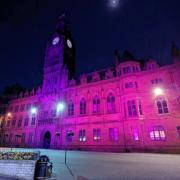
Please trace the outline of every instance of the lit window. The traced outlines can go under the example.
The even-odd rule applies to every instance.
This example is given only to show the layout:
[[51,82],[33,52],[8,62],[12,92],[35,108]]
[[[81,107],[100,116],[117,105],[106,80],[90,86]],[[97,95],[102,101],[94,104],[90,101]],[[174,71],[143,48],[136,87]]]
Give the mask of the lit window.
[[73,116],[74,114],[74,104],[71,100],[70,103],[68,105],[68,116]]
[[84,130],[79,130],[79,141],[81,142],[85,142],[86,140],[86,130],[82,129]]
[[139,140],[139,133],[138,128],[134,128],[133,131],[134,140],[137,141]]
[[111,93],[110,92],[107,98],[107,107],[108,113],[111,113],[115,112],[115,98],[113,94]]
[[109,137],[110,141],[118,141],[119,137],[118,132],[118,128],[109,128]]
[[161,141],[165,140],[165,132],[163,127],[161,126],[155,126],[151,128],[149,134],[150,132],[150,139],[153,140],[157,141]]
[[86,113],[86,102],[84,98],[82,98],[80,104],[80,115],[85,115]]
[[93,100],[93,113],[97,113],[100,112],[100,98],[99,100],[98,96],[95,96]]
[[99,141],[101,138],[101,130],[99,129],[93,129],[93,140],[95,141]]
[[159,115],[160,114],[164,114],[169,112],[167,104],[167,101],[162,98],[158,98],[156,102]]

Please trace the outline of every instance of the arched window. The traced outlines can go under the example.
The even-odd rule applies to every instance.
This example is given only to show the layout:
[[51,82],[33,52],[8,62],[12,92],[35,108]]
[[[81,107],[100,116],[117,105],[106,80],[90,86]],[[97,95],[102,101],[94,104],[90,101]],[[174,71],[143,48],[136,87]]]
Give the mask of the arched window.
[[128,115],[131,117],[137,116],[137,111],[136,104],[135,100],[129,100],[127,101]]
[[164,114],[169,112],[167,104],[167,101],[166,100],[162,98],[158,98],[156,102],[157,107],[159,115],[160,114]]
[[115,98],[113,94],[111,93],[109,93],[107,99],[107,111],[110,113],[115,112]]
[[98,96],[95,96],[93,99],[93,113],[97,113],[100,112],[100,100]]
[[73,116],[74,114],[74,104],[71,100],[68,105],[68,116]]
[[80,115],[85,115],[86,113],[86,102],[84,98],[82,98],[80,102]]

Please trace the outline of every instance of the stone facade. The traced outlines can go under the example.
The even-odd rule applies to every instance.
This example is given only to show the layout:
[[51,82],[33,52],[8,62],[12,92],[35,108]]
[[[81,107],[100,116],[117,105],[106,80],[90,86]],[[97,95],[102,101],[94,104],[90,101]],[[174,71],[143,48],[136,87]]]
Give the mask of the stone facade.
[[56,31],[48,43],[45,55],[44,73],[42,86],[33,89],[33,90],[20,93],[18,97],[10,101],[1,128],[1,146],[48,148],[88,150],[103,151],[143,151],[147,150],[156,151],[173,151],[180,152],[180,60],[179,55],[172,58],[176,59],[172,64],[161,66],[154,60],[141,61],[136,59],[126,50],[121,58],[118,54],[116,61],[116,66],[87,74],[83,74],[80,78],[74,78],[75,66],[75,47],[72,36],[63,16],[57,23]]

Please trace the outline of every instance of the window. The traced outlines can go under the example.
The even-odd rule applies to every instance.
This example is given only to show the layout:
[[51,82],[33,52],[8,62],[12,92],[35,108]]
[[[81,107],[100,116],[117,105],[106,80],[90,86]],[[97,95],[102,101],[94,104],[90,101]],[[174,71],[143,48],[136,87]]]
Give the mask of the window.
[[7,128],[11,127],[10,126],[10,120],[8,120],[7,123]]
[[81,142],[85,142],[86,140],[86,130],[82,129],[84,130],[79,130],[79,141]]
[[139,133],[138,128],[134,128],[133,131],[133,136],[135,141],[138,141],[139,139]]
[[22,135],[21,142],[24,143],[25,143],[25,138],[26,134],[24,132]]
[[158,98],[156,102],[159,115],[160,114],[164,114],[169,112],[167,104],[167,101],[166,100],[162,98]]
[[177,128],[178,137],[180,140],[180,126],[175,127]]
[[96,141],[100,141],[101,137],[101,130],[99,129],[93,129],[93,140]]
[[124,67],[123,70],[123,74],[126,74],[131,73],[131,67],[127,66],[129,67]]
[[108,113],[112,113],[115,112],[115,98],[113,94],[111,93],[110,92],[107,98],[107,109]]
[[27,104],[26,106],[26,110],[29,110],[31,106],[31,104]]
[[[66,141],[68,142],[72,142],[72,139],[74,134],[72,130],[67,130],[66,133]],[[72,134],[73,134],[73,135],[72,136]]]
[[128,102],[127,100],[128,114],[130,117],[134,117],[137,116],[137,113],[135,100],[129,100]]
[[52,110],[51,111],[51,115],[52,117],[56,117],[56,110],[54,109]]
[[12,143],[13,134],[11,133],[9,137],[9,144],[13,144]]
[[24,125],[25,127],[29,125],[28,124],[29,118],[27,116],[24,121]]
[[30,133],[29,136],[29,145],[31,145],[33,141],[33,133]]
[[93,100],[93,113],[97,113],[100,112],[100,98],[99,100],[98,96],[95,96]]
[[80,115],[85,115],[86,113],[86,102],[84,98],[82,98],[80,104]]
[[17,106],[15,106],[14,112],[18,112],[19,108],[18,104]]
[[138,84],[135,80],[135,82],[127,82],[125,83],[125,87],[126,89],[131,88],[138,88]]
[[18,122],[18,128],[20,128],[22,124],[22,118],[20,118]]
[[150,138],[151,140],[160,141],[165,140],[165,132],[163,127],[161,126],[155,126],[151,128],[150,131]]
[[157,79],[152,79],[151,82],[153,84],[159,84],[163,82],[164,81],[160,78],[155,78]]
[[14,138],[15,145],[16,144],[18,143],[18,139],[19,135],[17,133]]
[[32,116],[31,123],[31,125],[35,125],[36,119],[36,117],[34,116]]
[[131,67],[133,68],[133,72],[138,72],[138,67],[136,66]]
[[109,128],[109,137],[110,141],[118,141],[119,138],[118,133],[118,128]]
[[127,82],[129,83],[125,83],[125,88],[133,88],[134,86],[133,82]]
[[74,114],[74,104],[71,100],[68,105],[68,116],[73,116]]
[[139,114],[142,115],[143,115],[141,103],[141,101],[142,100],[138,99],[138,106]]
[[21,112],[24,111],[25,105],[26,104],[22,104],[20,107],[20,110]]
[[16,123],[16,117],[14,117],[14,119],[12,121],[12,127],[15,127]]

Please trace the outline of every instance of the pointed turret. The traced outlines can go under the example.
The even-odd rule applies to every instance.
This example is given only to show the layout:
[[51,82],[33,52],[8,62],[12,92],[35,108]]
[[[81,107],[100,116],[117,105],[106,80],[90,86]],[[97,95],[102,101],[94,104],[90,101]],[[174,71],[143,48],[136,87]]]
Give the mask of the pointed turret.
[[132,53],[128,50],[126,49],[123,54],[122,58],[124,61],[135,60],[136,60]]
[[179,63],[180,61],[180,50],[177,45],[173,42],[172,41],[171,54],[172,58],[174,63]]

